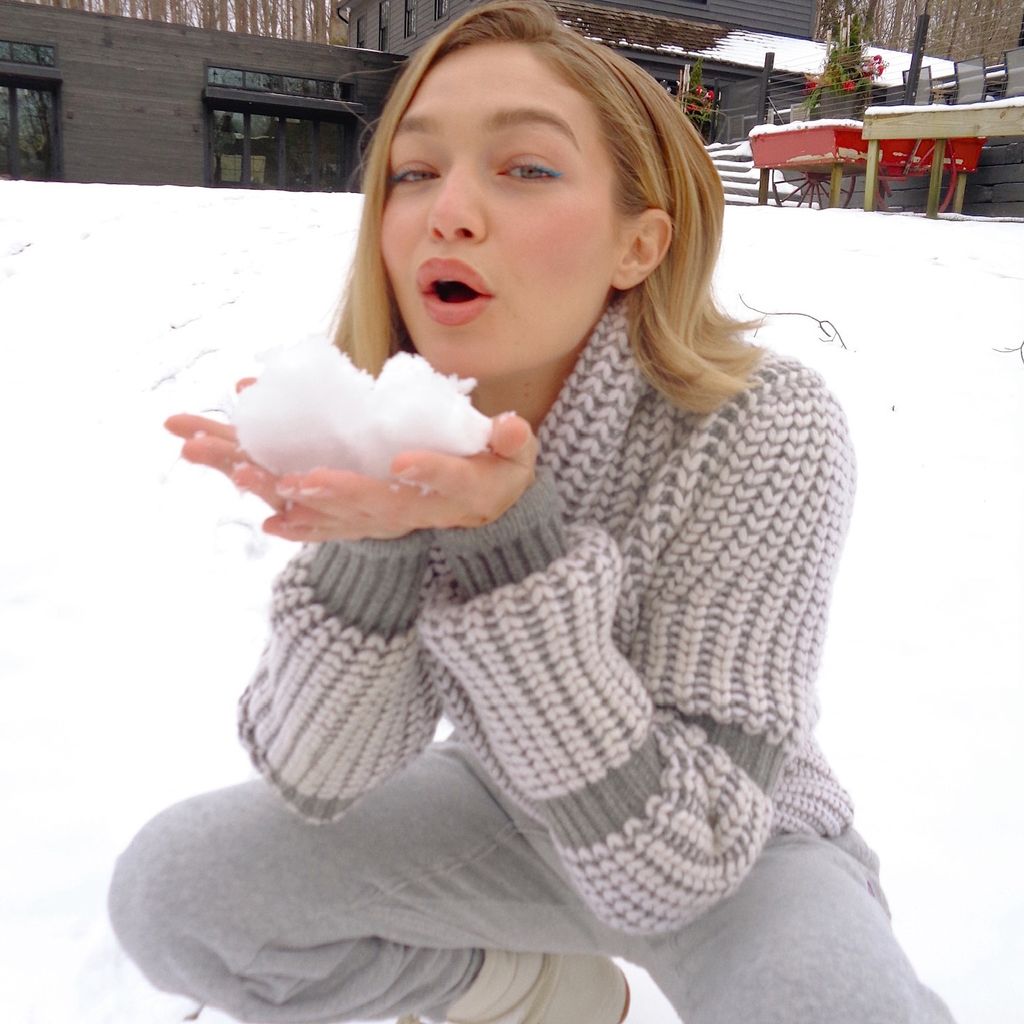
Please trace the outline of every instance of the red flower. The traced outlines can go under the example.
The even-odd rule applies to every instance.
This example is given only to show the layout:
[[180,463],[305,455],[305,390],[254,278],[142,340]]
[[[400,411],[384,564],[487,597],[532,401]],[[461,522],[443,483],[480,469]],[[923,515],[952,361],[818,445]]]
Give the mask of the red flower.
[[856,88],[856,84],[852,81],[848,80],[843,83],[842,87],[844,91],[851,91]]

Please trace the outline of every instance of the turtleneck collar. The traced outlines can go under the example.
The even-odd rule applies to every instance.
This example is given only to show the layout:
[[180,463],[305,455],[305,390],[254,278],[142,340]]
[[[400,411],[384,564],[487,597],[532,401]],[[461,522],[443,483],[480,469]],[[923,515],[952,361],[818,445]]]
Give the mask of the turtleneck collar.
[[634,359],[629,344],[627,319],[623,303],[613,301],[595,326],[573,369],[538,431],[540,453],[537,462],[552,469],[569,521],[586,518],[592,504],[604,490],[601,485],[616,464],[625,442],[628,426],[640,397],[649,387]]

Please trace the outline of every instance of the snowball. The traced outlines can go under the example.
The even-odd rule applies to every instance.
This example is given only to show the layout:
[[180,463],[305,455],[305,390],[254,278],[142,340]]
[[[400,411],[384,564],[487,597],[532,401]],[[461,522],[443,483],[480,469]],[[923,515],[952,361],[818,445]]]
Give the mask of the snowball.
[[241,447],[252,459],[276,475],[307,472],[318,467],[344,469],[383,479],[388,477],[392,459],[400,452],[421,449],[465,456],[485,450],[490,437],[491,421],[472,407],[469,396],[477,381],[438,374],[423,357],[400,352],[386,362],[377,380],[357,367],[325,337],[312,337],[293,346],[264,355],[265,369],[256,383],[239,394],[233,418]]

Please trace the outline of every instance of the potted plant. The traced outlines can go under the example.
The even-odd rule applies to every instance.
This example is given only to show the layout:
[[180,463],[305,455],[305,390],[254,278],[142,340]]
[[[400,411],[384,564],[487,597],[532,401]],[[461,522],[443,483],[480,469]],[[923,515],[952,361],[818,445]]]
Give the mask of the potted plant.
[[689,74],[683,74],[679,96],[679,101],[686,115],[705,141],[710,141],[714,134],[717,109],[714,89],[704,86],[702,82],[702,58],[698,58],[692,68],[687,69]]
[[866,55],[863,37],[863,24],[858,16],[849,17],[841,30],[833,30],[822,71],[817,76],[808,76],[806,85],[807,93],[805,103],[812,119],[829,118],[859,118],[869,103],[872,85],[884,71],[887,65],[880,55]]

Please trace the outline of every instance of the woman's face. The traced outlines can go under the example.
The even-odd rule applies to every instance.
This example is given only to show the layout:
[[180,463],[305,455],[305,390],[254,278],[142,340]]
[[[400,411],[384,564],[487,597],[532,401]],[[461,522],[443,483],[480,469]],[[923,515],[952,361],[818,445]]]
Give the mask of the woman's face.
[[628,286],[620,271],[630,245],[627,223],[614,206],[615,176],[596,115],[589,102],[537,58],[527,44],[479,44],[449,55],[424,78],[396,132],[390,154],[391,183],[382,223],[382,254],[402,318],[417,351],[441,372],[478,378],[475,405],[489,415],[512,408],[536,424],[551,405],[614,288]]

